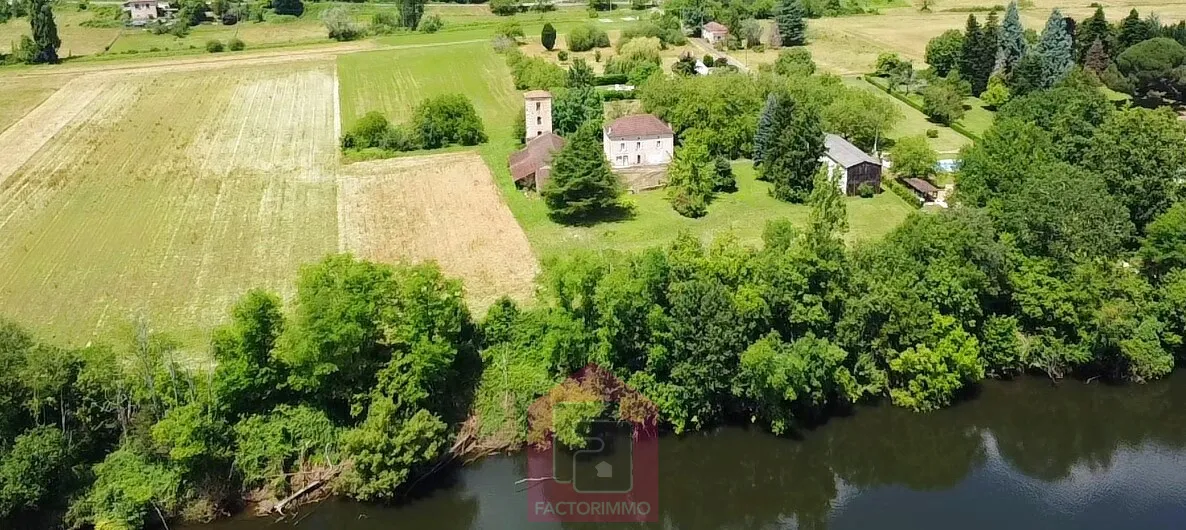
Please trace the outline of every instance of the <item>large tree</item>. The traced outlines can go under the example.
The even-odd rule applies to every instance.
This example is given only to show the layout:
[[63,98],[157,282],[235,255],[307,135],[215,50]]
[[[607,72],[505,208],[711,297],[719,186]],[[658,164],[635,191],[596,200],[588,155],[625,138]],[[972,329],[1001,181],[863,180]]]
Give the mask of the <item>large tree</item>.
[[1051,12],[1044,30],[1034,52],[1040,59],[1042,74],[1042,87],[1049,88],[1062,81],[1074,66],[1074,60],[1073,39],[1067,28],[1064,18],[1057,8]]
[[1020,17],[1019,9],[1016,0],[1012,0],[1008,5],[999,33],[997,46],[996,69],[1011,75],[1015,66],[1026,54],[1028,47]]
[[556,133],[562,136],[566,136],[575,132],[587,121],[594,121],[601,123],[603,115],[603,104],[600,92],[590,86],[580,86],[573,88],[557,89],[553,109],[553,125]]
[[29,63],[58,63],[57,51],[61,44],[58,34],[50,0],[28,0],[30,4],[30,23],[33,37],[34,49],[29,56]]
[[541,44],[549,51],[553,50],[556,41],[557,33],[553,25],[549,22],[544,25],[541,31]]
[[1145,270],[1155,278],[1160,278],[1174,270],[1186,270],[1186,202],[1178,202],[1147,226],[1145,239],[1142,245],[1141,254]]
[[928,42],[925,53],[925,61],[934,68],[936,74],[942,77],[946,77],[950,71],[958,71],[965,45],[964,36],[959,30],[953,29],[946,31]]
[[982,71],[983,47],[983,35],[981,27],[974,14],[969,14],[963,36],[959,68],[960,76],[971,83],[973,95],[978,95],[985,89],[987,78],[981,83],[980,75]]
[[845,138],[864,150],[875,151],[880,147],[881,141],[904,116],[893,101],[866,90],[848,88],[837,92],[834,99],[821,110],[821,119],[826,129]]
[[715,166],[709,156],[707,147],[703,141],[703,134],[690,134],[677,150],[669,170],[669,180],[667,186],[667,199],[678,213],[686,217],[701,217],[707,213],[707,206],[711,198],[716,174]]
[[1153,37],[1148,24],[1140,19],[1139,13],[1134,7],[1120,24],[1117,36],[1117,42],[1118,50],[1122,51],[1129,47]]
[[805,16],[806,12],[801,0],[778,0],[775,13],[775,20],[781,40],[781,46],[801,46],[805,44],[807,37]]
[[824,139],[819,117],[815,109],[805,105],[800,105],[789,95],[781,94],[776,96],[771,130],[774,134],[764,154],[760,172],[762,178],[773,184],[772,195],[781,200],[793,202],[804,202],[810,193],[815,175],[820,166],[820,158],[824,153]]
[[424,13],[426,0],[399,0],[397,6],[399,13],[401,26],[408,29],[413,30],[417,29]]
[[767,151],[773,136],[774,116],[778,102],[777,96],[773,93],[767,96],[758,121],[752,149],[752,159],[755,167],[760,166],[765,157]]
[[1112,29],[1106,18],[1102,7],[1098,6],[1092,16],[1077,25],[1076,41],[1078,45],[1077,55],[1079,63],[1086,63],[1090,49],[1098,39],[1104,52],[1110,54],[1113,38]]
[[1115,63],[1120,74],[1124,75],[1137,97],[1155,97],[1160,96],[1179,101],[1186,98],[1186,48],[1176,41],[1164,36],[1143,41],[1126,49],[1116,57]]
[[1096,131],[1091,147],[1085,154],[1084,166],[1102,173],[1110,191],[1128,208],[1132,222],[1142,233],[1145,226],[1167,209],[1179,197],[1183,187],[1182,175],[1186,174],[1186,128],[1173,111],[1166,108],[1155,110],[1139,108],[1129,108],[1112,114]]
[[604,154],[600,124],[593,119],[583,125],[569,138],[567,143],[555,156],[552,162],[551,177],[544,186],[541,194],[552,215],[558,219],[576,221],[585,220],[597,214],[619,208],[619,197],[622,192],[620,183],[611,171],[609,163]]

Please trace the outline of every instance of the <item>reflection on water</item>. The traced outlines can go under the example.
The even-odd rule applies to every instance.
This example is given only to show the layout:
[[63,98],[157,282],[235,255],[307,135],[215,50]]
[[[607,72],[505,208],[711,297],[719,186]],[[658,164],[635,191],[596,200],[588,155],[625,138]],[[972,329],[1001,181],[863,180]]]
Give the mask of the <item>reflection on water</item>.
[[[754,430],[731,428],[663,440],[660,446],[660,523],[651,527],[668,529],[769,528],[889,529],[1186,528],[1186,376],[1180,373],[1152,385],[1115,387],[1067,381],[1056,386],[1039,379],[986,383],[977,398],[937,413],[919,414],[886,406],[868,407],[793,438],[779,438]],[[524,488],[513,484],[526,473],[523,457],[493,457],[453,474],[450,483],[400,507],[375,507],[335,501],[312,507],[299,519],[298,528],[314,530],[420,528],[447,529],[550,528],[528,521]],[[291,527],[264,519],[241,519],[217,523],[201,530],[255,530]],[[599,528],[586,523],[571,528]]]

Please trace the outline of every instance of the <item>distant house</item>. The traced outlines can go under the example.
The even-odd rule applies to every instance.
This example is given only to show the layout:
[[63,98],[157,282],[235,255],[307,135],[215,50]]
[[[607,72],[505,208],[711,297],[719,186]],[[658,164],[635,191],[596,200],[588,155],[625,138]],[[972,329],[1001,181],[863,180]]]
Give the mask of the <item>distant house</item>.
[[714,45],[718,43],[724,43],[728,36],[729,31],[727,27],[715,21],[712,21],[705,24],[703,27],[702,33],[703,37],[709,44]]
[[843,171],[839,184],[841,191],[847,195],[856,195],[860,186],[866,183],[870,184],[876,191],[880,191],[882,166],[880,162],[843,138],[834,134],[825,134],[825,141],[826,152],[821,160],[828,168],[829,173],[839,166]]
[[169,3],[156,0],[129,0],[122,4],[123,10],[129,14],[130,22],[134,25],[143,25],[148,22],[165,16],[170,8]]
[[603,145],[606,157],[614,169],[663,165],[671,162],[674,150],[674,134],[670,127],[652,114],[640,114],[619,118],[604,128]]
[[509,160],[510,171],[515,184],[522,188],[541,190],[550,176],[552,155],[564,146],[565,140],[561,137],[549,131],[533,138],[527,142],[525,148],[512,154]]
[[907,178],[902,180],[903,184],[924,202],[934,202],[940,190],[929,182],[925,180],[917,178]]

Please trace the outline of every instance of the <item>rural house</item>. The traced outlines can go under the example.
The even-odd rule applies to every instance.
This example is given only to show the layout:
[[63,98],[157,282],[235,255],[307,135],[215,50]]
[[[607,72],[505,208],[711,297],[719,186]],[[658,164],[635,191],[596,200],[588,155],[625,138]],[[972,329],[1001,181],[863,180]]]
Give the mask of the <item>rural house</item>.
[[604,128],[603,143],[605,155],[615,169],[665,165],[672,161],[674,149],[674,134],[670,127],[653,115],[647,114],[624,116],[614,121]]
[[881,190],[881,175],[882,167],[880,162],[843,138],[834,134],[825,134],[825,141],[826,152],[821,159],[831,173],[837,166],[843,169],[838,186],[845,195],[856,195],[860,186],[866,183],[870,184],[876,192]]
[[131,25],[143,25],[148,22],[162,17],[166,14],[170,7],[168,3],[155,0],[129,0],[122,4],[123,10],[128,13]]
[[550,173],[550,165],[553,153],[563,147],[566,140],[552,132],[551,93],[541,90],[533,90],[524,94],[525,102],[525,147],[511,155],[509,159],[509,170],[517,187],[541,190]]
[[719,43],[724,43],[727,39],[729,31],[727,27],[715,21],[711,21],[704,25],[702,33],[704,40],[711,45],[715,45]]

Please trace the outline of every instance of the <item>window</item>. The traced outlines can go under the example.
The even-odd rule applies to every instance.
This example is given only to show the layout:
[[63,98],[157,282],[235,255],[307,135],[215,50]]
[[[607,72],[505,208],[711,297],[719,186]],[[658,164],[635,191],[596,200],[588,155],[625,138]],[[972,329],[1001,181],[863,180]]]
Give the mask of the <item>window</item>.
[[541,108],[541,103],[537,101],[535,104],[536,109],[538,112]]
[[636,142],[636,150],[640,149],[641,147],[641,142]]
[[661,140],[657,140],[656,143],[656,148],[661,148]]
[[537,131],[537,136],[538,136],[542,135],[542,131]]
[[542,123],[542,117],[538,116],[537,117],[537,125],[541,125]]
[[636,155],[636,164],[641,164],[641,155]]
[[619,149],[620,151],[624,151],[625,149],[625,144],[623,141],[620,145]]

